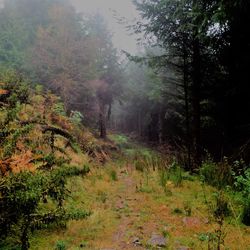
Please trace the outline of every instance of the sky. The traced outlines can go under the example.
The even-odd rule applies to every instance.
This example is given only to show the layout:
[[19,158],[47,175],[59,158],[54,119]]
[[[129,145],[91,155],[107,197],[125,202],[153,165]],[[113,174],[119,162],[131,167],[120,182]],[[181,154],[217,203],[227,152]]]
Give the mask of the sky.
[[118,24],[116,19],[114,17],[114,10],[117,14],[117,15],[125,18],[131,23],[134,21],[139,19],[139,14],[136,9],[131,0],[70,0],[75,7],[78,12],[93,13],[99,12],[104,18],[107,24],[109,29],[113,35],[113,42],[115,47],[119,50],[124,50],[134,55],[138,49],[136,39],[139,37],[135,35],[131,35],[131,30],[130,32],[126,30],[125,25]]

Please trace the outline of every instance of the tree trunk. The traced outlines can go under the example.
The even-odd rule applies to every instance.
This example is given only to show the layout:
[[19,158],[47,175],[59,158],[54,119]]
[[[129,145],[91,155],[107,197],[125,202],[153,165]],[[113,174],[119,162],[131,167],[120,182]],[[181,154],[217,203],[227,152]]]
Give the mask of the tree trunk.
[[106,121],[105,108],[105,104],[104,106],[101,102],[100,105],[100,111],[99,116],[100,136],[101,138],[106,139],[107,135],[106,128]]
[[[185,105],[185,111],[186,129],[186,134],[187,152],[188,156],[187,163],[187,167],[190,171],[191,167],[191,152],[190,133],[190,119],[189,106],[189,102],[188,83],[188,68],[187,55],[187,51],[184,43],[183,50],[183,83],[184,87]],[[185,44],[185,41],[184,42]]]
[[161,145],[163,141],[163,132],[162,134],[163,130],[162,117],[162,107],[160,104],[160,110],[158,114],[158,143]]
[[139,110],[138,115],[138,132],[140,137],[142,137],[142,123],[141,110]]
[[196,166],[200,165],[201,161],[201,127],[200,106],[200,86],[201,82],[200,69],[200,54],[199,41],[196,40],[198,39],[195,39],[193,47],[194,52],[193,57],[193,110],[194,138],[194,158]]
[[[193,121],[194,129],[193,127],[194,139],[194,159],[196,167],[198,167],[201,163],[201,120],[200,107],[200,103],[201,95],[200,97],[201,81],[201,64],[200,45],[200,41],[198,37],[199,32],[198,30],[198,26],[199,24],[196,16],[194,20],[193,39],[193,47],[192,45],[193,53],[193,60],[192,64],[193,68],[193,72],[192,76],[193,84],[192,92],[193,96]],[[193,5],[194,3],[194,9],[197,9],[197,0],[194,0]]]

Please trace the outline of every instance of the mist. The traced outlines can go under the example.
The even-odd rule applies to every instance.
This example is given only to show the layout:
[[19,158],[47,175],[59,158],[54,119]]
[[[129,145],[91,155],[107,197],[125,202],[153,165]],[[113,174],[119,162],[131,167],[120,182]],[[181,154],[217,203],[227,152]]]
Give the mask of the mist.
[[250,244],[249,230],[250,220],[250,53],[250,14],[250,1],[233,0],[11,0],[0,0],[0,249],[55,249],[59,250],[74,249],[208,249],[246,249]]
[[[137,39],[142,37],[134,34],[125,27],[136,22],[140,17],[138,12],[135,7],[132,3],[132,0],[124,0],[126,1],[118,0],[119,1],[113,0],[104,1],[100,0],[91,1],[83,0],[71,0],[72,5],[75,7],[77,12],[84,13],[98,13],[104,17],[104,19],[107,23],[108,28],[111,32],[114,45],[119,51],[124,50],[130,53],[135,54],[137,51],[138,46],[137,43]],[[124,18],[124,24],[119,24],[117,18]]]

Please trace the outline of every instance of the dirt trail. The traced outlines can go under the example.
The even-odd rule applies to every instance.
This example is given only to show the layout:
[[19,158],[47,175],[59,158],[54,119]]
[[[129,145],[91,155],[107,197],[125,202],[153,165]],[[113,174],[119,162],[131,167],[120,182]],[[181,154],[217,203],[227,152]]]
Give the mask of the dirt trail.
[[[72,183],[72,206],[81,205],[88,206],[93,213],[90,217],[83,220],[69,222],[67,229],[51,233],[51,231],[45,232],[33,241],[33,245],[32,250],[54,249],[58,241],[62,241],[66,242],[70,250],[78,250],[82,249],[81,245],[86,245],[85,250],[143,250],[150,249],[193,250],[208,249],[208,245],[207,234],[215,235],[217,228],[217,224],[211,221],[211,216],[204,201],[203,187],[198,180],[184,180],[180,186],[174,186],[171,181],[166,182],[168,193],[160,184],[158,171],[143,172],[135,169],[135,166],[121,163],[108,166],[105,168],[94,169],[90,175],[84,179],[78,178],[76,182]],[[233,250],[250,250],[250,249],[244,246],[250,246],[250,231],[248,227],[237,228],[232,224],[226,223],[224,228],[225,238],[225,246]],[[212,187],[206,186],[205,189],[206,194],[210,196],[211,201],[214,190]],[[150,244],[154,241],[160,242],[165,241],[165,247],[160,248],[154,244]],[[221,249],[227,249],[223,245]]]
[[115,249],[127,250],[128,249],[145,249],[140,246],[139,237],[135,234],[138,232],[133,232],[132,227],[138,218],[139,215],[136,207],[138,203],[142,198],[136,191],[137,187],[136,185],[136,181],[131,177],[130,173],[133,171],[132,166],[127,166],[129,167],[123,169],[119,172],[118,177],[122,182],[124,186],[124,190],[117,196],[118,198],[116,202],[116,208],[118,211],[127,210],[127,213],[121,213],[120,223],[116,231],[113,235],[112,239],[114,243]]

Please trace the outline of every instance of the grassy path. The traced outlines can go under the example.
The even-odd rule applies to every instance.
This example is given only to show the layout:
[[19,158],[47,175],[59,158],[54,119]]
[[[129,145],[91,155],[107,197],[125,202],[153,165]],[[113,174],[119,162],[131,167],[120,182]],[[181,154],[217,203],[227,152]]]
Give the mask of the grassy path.
[[[112,249],[154,249],[147,244],[153,233],[159,234],[168,238],[168,248],[162,249],[208,249],[208,243],[206,237],[209,233],[214,233],[217,227],[215,223],[209,221],[210,217],[203,199],[202,188],[197,181],[184,181],[181,187],[170,187],[172,195],[166,194],[157,182],[157,173],[152,173],[147,185],[145,182],[145,176],[131,167],[122,167],[117,170],[117,180],[113,180],[111,172],[114,171],[113,166],[104,169],[100,169],[93,173],[85,180],[77,179],[71,184],[71,188],[75,190],[69,206],[89,208],[93,213],[90,217],[85,220],[70,222],[66,230],[50,231],[39,232],[32,241],[32,249],[59,249],[60,243],[65,244],[66,249],[76,250],[77,249],[101,250]],[[224,229],[226,234],[225,243],[226,247],[221,249],[230,249],[234,250],[249,249],[250,243],[250,232],[249,228],[244,227],[239,230],[228,221]],[[190,217],[185,210],[188,202],[190,203],[191,211]],[[213,188],[207,187],[207,193],[211,194]],[[190,248],[179,248],[185,246]],[[87,193],[87,189],[91,194]],[[137,243],[141,245],[133,244]]]
[[[213,197],[214,189],[208,186],[202,187],[200,181],[184,174],[179,185],[174,185],[174,181],[167,181],[163,188],[161,172],[151,170],[144,172],[136,170],[132,160],[124,160],[110,163],[104,166],[93,167],[90,175],[83,179],[77,176],[69,185],[72,196],[67,204],[68,208],[80,208],[92,211],[92,215],[84,220],[69,222],[66,230],[58,229],[45,230],[36,233],[31,242],[31,249],[44,250],[44,249],[77,250],[81,249],[98,250],[157,249],[148,243],[155,234],[166,239],[166,246],[160,249],[185,250],[189,249],[200,250],[207,250],[210,244],[211,250],[216,249],[216,232],[218,225],[214,220],[205,202],[204,195],[210,204],[214,204]],[[237,226],[233,217],[227,218],[222,229],[225,236],[221,249],[242,250],[250,250],[250,228],[243,226]],[[214,241],[208,238],[208,235],[215,237]]]

